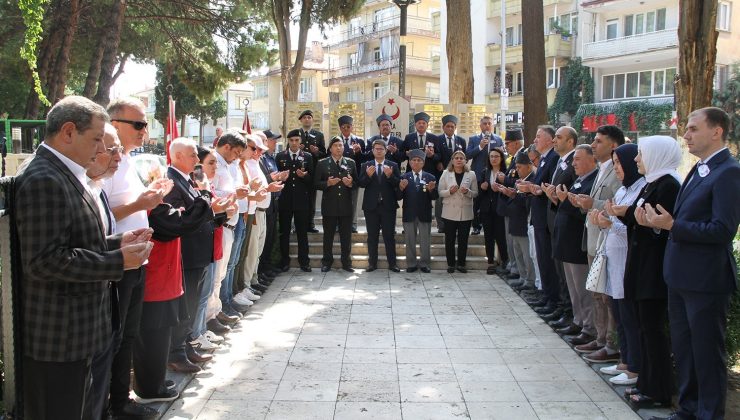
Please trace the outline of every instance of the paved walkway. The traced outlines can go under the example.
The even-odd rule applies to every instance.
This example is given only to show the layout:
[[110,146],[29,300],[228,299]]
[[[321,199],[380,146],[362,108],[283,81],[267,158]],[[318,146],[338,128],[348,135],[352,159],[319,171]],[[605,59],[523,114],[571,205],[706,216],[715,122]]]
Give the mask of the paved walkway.
[[482,273],[452,274],[390,273],[386,270],[352,274],[335,270],[324,275],[315,268],[313,274],[292,271],[279,277],[222,346],[211,363],[191,381],[163,418],[170,419],[386,419],[571,419],[640,419],[621,398],[499,278]]

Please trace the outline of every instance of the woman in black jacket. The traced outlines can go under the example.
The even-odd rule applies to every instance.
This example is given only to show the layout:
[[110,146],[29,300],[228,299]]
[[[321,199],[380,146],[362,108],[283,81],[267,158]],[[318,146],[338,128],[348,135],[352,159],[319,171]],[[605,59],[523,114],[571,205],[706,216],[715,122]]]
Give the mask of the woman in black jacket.
[[497,190],[498,183],[498,174],[506,172],[505,156],[503,150],[498,148],[491,148],[486,167],[483,171],[479,185],[479,210],[480,214],[479,218],[483,225],[485,248],[489,266],[487,272],[489,274],[496,274],[494,244],[498,247],[500,259],[500,266],[505,267],[508,262],[504,214],[498,212],[497,207],[505,210],[505,206],[499,206],[499,200],[505,200]]

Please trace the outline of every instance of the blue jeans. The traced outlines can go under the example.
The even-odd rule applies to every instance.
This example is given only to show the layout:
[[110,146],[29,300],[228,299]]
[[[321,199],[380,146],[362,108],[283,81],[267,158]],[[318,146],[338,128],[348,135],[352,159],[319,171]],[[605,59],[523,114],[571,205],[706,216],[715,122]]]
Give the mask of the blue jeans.
[[206,318],[207,305],[209,298],[213,292],[215,269],[217,263],[213,262],[206,268],[206,272],[201,293],[199,297],[197,310],[193,319],[192,337],[197,338],[206,332]]
[[244,218],[240,215],[234,231],[234,238],[228,263],[225,277],[222,282],[219,296],[224,309],[230,307],[233,297],[233,288],[234,270],[239,261],[242,244],[246,235],[245,223]]

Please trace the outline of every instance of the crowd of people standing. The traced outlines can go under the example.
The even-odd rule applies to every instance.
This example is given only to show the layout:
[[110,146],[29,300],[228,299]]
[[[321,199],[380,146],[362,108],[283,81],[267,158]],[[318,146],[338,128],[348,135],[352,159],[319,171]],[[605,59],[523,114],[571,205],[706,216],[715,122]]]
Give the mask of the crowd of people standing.
[[368,271],[377,270],[381,231],[390,272],[401,272],[396,253],[396,215],[401,201],[407,272],[431,272],[431,220],[445,236],[447,271],[466,273],[467,239],[483,230],[489,275],[500,275],[589,362],[613,364],[602,369],[615,384],[629,385],[624,396],[636,407],[670,406],[674,388],[672,356],[676,363],[679,409],[671,419],[723,419],[727,377],[724,338],[729,297],[737,286],[732,244],[740,219],[740,167],[724,146],[730,122],[725,112],[707,107],[690,114],[685,137],[690,152],[701,159],[683,181],[676,171],[682,159],[678,142],[667,136],[651,136],[629,145],[618,126],[600,126],[591,144],[580,144],[574,128],[541,125],[529,148],[520,129],[507,130],[503,138],[493,134],[491,117],[480,120],[481,132],[468,140],[456,135],[457,116],[445,115],[440,136],[428,131],[429,114],[414,115],[414,131],[402,140],[390,134],[391,116],[377,116],[378,134],[366,141],[354,134],[352,117],[339,117],[340,133],[327,141],[313,126],[313,113],[305,110],[299,117],[300,128],[288,131],[285,151],[275,153],[279,133],[230,130],[220,134],[210,149],[182,137],[168,144],[170,163],[164,176],[144,186],[131,162],[131,152],[142,145],[148,129],[142,102],[132,99],[115,100],[105,109],[82,97],[69,96],[49,110],[45,140],[17,176],[14,203],[23,275],[22,304],[24,411],[27,419],[91,418],[150,418],[157,414],[147,403],[175,400],[179,396],[166,372],[198,373],[230,330],[269,287],[275,277],[291,266],[290,240],[294,227],[300,271],[312,272],[307,233],[319,231],[313,224],[317,193],[320,189],[323,242],[322,273],[334,268],[333,241],[339,232],[341,269],[352,273],[351,245],[360,193],[367,229]]

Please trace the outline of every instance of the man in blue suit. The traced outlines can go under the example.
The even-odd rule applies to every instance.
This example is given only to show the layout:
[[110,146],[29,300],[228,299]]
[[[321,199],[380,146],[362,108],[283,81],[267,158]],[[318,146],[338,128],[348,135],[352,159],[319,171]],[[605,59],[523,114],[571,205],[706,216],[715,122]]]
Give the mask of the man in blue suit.
[[[415,149],[420,149],[425,153],[425,157],[423,170],[432,174],[438,179],[444,169],[442,166],[442,155],[437,136],[427,131],[430,117],[426,112],[420,112],[414,115],[414,122],[415,132],[408,134],[404,140],[403,146],[408,158],[410,152]],[[407,172],[411,170],[409,165]]]
[[667,285],[672,348],[677,367],[679,387],[678,410],[668,419],[723,419],[725,414],[727,375],[725,339],[728,305],[737,287],[737,269],[733,255],[732,242],[740,222],[740,166],[724,145],[729,131],[729,116],[719,108],[709,107],[694,111],[689,116],[684,136],[689,152],[701,159],[689,173],[680,190],[672,216],[659,205],[655,209],[649,205],[635,213],[639,224],[670,231],[664,261],[664,278]]
[[[397,164],[400,168],[401,165],[407,158],[404,152],[403,145],[403,140],[391,134],[393,122],[392,117],[386,114],[382,114],[375,119],[379,130],[379,134],[372,137],[368,140],[368,144],[372,144],[376,140],[381,139],[386,142],[386,160],[390,160]],[[367,150],[366,153],[365,161],[371,160],[373,159],[372,150]]]
[[[503,148],[504,144],[502,138],[492,133],[493,123],[492,117],[488,116],[484,116],[480,121],[481,134],[470,137],[466,152],[466,157],[471,163],[471,168],[475,173],[479,183],[481,182],[481,177],[483,170],[486,166],[487,159],[491,148],[496,147]],[[480,194],[474,201],[474,218],[472,223],[473,229],[472,235],[480,234],[481,227],[481,223],[478,217]]]

